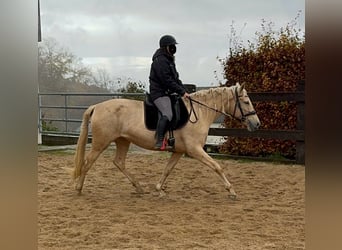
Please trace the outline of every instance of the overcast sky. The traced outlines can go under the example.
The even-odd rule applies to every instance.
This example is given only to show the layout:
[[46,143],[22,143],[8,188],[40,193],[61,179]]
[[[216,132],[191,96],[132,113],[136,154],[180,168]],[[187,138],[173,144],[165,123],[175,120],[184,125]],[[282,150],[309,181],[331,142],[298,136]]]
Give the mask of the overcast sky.
[[51,37],[55,38],[59,44],[65,47],[71,52],[81,58],[85,65],[104,68],[114,77],[129,77],[137,81],[148,83],[148,79],[152,55],[159,46],[159,38],[166,33],[174,36],[178,43],[176,57],[177,70],[180,74],[180,79],[185,83],[193,83],[199,86],[217,85],[214,72],[218,70],[218,77],[222,80],[222,67],[216,57],[224,58],[228,55],[229,47],[230,27],[233,21],[235,29],[243,41],[249,40],[254,41],[256,31],[261,31],[261,20],[272,21],[276,30],[295,19],[299,10],[301,12],[297,29],[305,30],[305,0],[174,0],[170,1],[162,0],[41,0],[41,11],[42,33],[43,39]]

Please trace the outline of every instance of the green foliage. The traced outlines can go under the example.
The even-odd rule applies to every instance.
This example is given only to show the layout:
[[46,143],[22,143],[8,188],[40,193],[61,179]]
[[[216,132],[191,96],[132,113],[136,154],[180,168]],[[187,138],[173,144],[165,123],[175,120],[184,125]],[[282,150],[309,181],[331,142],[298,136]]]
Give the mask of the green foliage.
[[[288,24],[278,32],[273,31],[273,26],[272,22],[266,23],[264,19],[261,24],[262,32],[256,32],[257,37],[256,44],[248,41],[248,48],[244,48],[241,41],[236,38],[236,32],[233,26],[231,27],[232,31],[230,54],[225,60],[221,59],[221,63],[224,68],[225,85],[229,86],[233,85],[237,82],[242,83],[246,83],[246,87],[249,92],[278,92],[297,91],[299,81],[305,80],[305,39],[300,34],[300,30],[295,29],[299,14],[298,14],[295,20]],[[226,142],[220,147],[220,152],[228,152],[232,154],[256,156],[268,156],[274,154],[280,154],[281,156],[293,159],[295,156],[295,142],[270,139],[248,138],[240,138],[228,137]],[[296,129],[296,107],[295,103],[287,102],[254,102],[254,106],[260,119],[262,124],[261,129],[278,129],[291,130]],[[240,128],[241,124],[228,118],[225,122],[226,127],[231,127]]]
[[145,84],[139,81],[140,82],[135,82],[129,81],[127,84],[127,86],[120,89],[119,92],[128,93],[144,93],[145,91]]
[[52,121],[46,122],[48,121],[42,120],[41,124],[42,126],[42,131],[58,131],[58,128],[52,125]]
[[[128,81],[127,85],[126,86],[119,89],[119,92],[126,93],[145,93],[145,89],[146,85],[140,81],[138,82]],[[144,98],[146,97],[138,95],[140,96],[127,96],[124,98],[131,99],[140,100],[144,100]]]

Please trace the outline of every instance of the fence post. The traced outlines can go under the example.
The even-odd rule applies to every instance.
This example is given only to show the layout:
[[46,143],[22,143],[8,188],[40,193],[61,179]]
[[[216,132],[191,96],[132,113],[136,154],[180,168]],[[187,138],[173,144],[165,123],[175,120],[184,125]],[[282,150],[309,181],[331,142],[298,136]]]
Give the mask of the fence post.
[[64,96],[64,111],[65,127],[65,131],[68,132],[68,108],[67,99],[68,95],[66,93]]
[[[297,111],[297,120],[296,129],[304,131],[305,129],[305,102],[303,101],[298,101],[296,105]],[[297,140],[296,143],[296,162],[300,164],[305,164],[305,141],[303,140]],[[297,90],[299,92],[304,92],[305,94],[305,81],[303,80],[298,81]]]
[[42,133],[42,122],[41,118],[42,118],[41,106],[42,106],[41,96],[38,92],[38,105],[39,109],[38,114],[38,144],[42,144],[42,136],[41,131]]

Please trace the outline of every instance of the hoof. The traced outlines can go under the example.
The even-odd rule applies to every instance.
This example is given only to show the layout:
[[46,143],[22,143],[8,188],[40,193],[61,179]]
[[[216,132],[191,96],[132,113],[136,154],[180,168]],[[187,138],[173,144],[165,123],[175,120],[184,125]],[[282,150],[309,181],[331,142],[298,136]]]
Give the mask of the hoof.
[[160,190],[159,193],[159,197],[165,197],[166,195],[166,193],[162,190]]
[[136,192],[139,194],[144,194],[144,190],[140,187],[137,187],[139,188],[136,188]]
[[134,183],[132,183],[135,188],[137,193],[142,194],[144,193],[144,191],[141,186],[140,183],[136,182]]
[[230,199],[234,201],[238,200],[237,199],[237,195],[235,194],[230,194],[228,195],[229,199]]
[[77,195],[81,195],[82,193],[82,187],[81,187],[77,184],[76,186],[75,184],[75,189],[77,193]]
[[231,188],[229,191],[229,195],[228,196],[230,199],[235,201],[236,199],[237,201],[237,195],[233,189]]

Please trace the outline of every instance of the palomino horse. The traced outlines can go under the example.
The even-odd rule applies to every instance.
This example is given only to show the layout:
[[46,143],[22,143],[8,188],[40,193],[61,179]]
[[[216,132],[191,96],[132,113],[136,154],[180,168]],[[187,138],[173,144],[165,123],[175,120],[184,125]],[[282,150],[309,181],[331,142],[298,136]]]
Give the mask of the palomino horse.
[[[112,142],[116,142],[116,154],[113,162],[118,168],[129,180],[137,190],[138,192],[143,193],[141,186],[135,179],[131,173],[129,173],[125,167],[125,161],[130,142],[148,150],[153,150],[155,142],[154,131],[147,130],[144,123],[143,101],[123,99],[112,99],[89,107],[84,113],[75,155],[75,167],[73,173],[73,178],[78,180],[76,184],[76,189],[80,195],[85,180],[86,174],[99,156]],[[199,91],[191,94],[189,99],[185,99],[185,104],[190,114],[190,120],[184,127],[174,131],[175,147],[159,181],[156,186],[157,191],[163,193],[162,188],[167,178],[176,164],[184,153],[198,160],[216,172],[224,183],[226,189],[229,193],[229,197],[235,198],[236,194],[230,183],[226,177],[220,165],[209,156],[203,149],[208,133],[209,127],[222,113],[238,119],[246,125],[249,132],[257,129],[260,125],[259,119],[248,96],[243,84],[241,86],[237,83],[235,86],[227,87],[218,87]],[[88,124],[91,120],[92,138],[92,146],[90,151],[85,157],[85,147],[88,136]],[[196,116],[195,120],[191,116]]]

